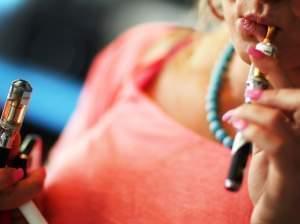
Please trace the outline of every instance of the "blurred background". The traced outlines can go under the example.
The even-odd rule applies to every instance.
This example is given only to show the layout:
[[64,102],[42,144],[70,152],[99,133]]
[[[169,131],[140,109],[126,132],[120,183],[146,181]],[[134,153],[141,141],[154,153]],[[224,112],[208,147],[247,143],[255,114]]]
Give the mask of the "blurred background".
[[151,21],[168,21],[190,26],[196,26],[197,11],[195,5],[197,1],[193,0],[0,0],[0,104],[2,109],[11,81],[19,78],[27,80],[31,83],[34,89],[32,98],[22,131],[23,136],[27,133],[38,133],[43,136],[46,151],[52,146],[68,120],[74,108],[89,67],[96,53],[100,51],[107,43],[129,27],[141,23]]

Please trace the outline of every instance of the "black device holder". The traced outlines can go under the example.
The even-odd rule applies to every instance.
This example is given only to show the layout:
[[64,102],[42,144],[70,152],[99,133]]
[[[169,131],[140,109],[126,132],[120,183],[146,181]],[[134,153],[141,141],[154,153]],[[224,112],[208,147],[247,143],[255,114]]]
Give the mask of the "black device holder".
[[0,168],[8,167],[17,168],[22,168],[24,171],[25,177],[26,175],[27,166],[29,155],[33,148],[36,143],[40,138],[38,135],[27,135],[21,145],[20,148],[19,152],[12,160],[8,162],[9,154],[10,149],[4,147],[0,147]]
[[27,135],[22,143],[20,147],[19,154],[12,159],[12,161],[10,161],[8,165],[9,167],[18,168],[22,168],[26,177],[27,173],[27,167],[29,156],[33,148],[36,143],[40,138],[38,135]]
[[252,144],[249,142],[248,142],[240,148],[233,156],[231,165],[229,171],[227,179],[228,181],[229,179],[231,183],[235,183],[230,186],[231,187],[226,186],[227,190],[234,192],[238,191],[242,183],[244,173],[244,169],[246,166],[247,161],[248,157],[251,153],[252,149]]
[[0,147],[0,168],[2,168],[6,166],[8,160],[9,154],[9,149],[4,147]]

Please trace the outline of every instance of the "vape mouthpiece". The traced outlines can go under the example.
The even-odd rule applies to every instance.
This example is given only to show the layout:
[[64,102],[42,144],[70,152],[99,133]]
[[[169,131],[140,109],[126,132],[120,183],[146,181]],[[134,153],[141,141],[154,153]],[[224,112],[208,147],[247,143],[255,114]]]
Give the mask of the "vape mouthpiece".
[[263,41],[264,42],[259,43],[256,45],[256,49],[259,50],[268,56],[275,57],[276,53],[277,53],[277,49],[275,45],[271,44],[271,40],[273,39],[275,35],[277,30],[276,28],[272,26],[268,26],[267,34],[266,35]]
[[12,81],[2,114],[0,120],[0,147],[11,148],[14,138],[20,129],[23,123],[31,95],[32,91],[32,87],[27,81],[21,80]]
[[0,124],[2,128],[7,129],[19,129],[23,123],[27,107],[28,106],[32,91],[32,87],[31,86],[27,81],[21,80],[17,80],[12,82],[3,111],[2,116],[1,114]]
[[276,32],[276,28],[273,26],[268,26],[268,28],[266,36],[263,42],[265,43],[270,42],[271,42],[271,40],[275,34]]

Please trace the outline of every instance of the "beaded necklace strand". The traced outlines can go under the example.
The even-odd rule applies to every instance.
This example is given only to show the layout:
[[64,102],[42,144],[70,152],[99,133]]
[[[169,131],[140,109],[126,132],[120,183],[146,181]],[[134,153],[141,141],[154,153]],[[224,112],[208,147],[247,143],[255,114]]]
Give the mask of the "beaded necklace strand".
[[206,100],[206,104],[205,108],[207,113],[207,119],[209,123],[209,127],[210,131],[214,134],[215,138],[227,148],[231,149],[233,144],[233,140],[224,129],[218,115],[218,100],[219,92],[223,77],[226,72],[228,68],[229,63],[234,55],[234,49],[231,43],[225,49],[221,56],[214,67],[211,77],[207,95]]

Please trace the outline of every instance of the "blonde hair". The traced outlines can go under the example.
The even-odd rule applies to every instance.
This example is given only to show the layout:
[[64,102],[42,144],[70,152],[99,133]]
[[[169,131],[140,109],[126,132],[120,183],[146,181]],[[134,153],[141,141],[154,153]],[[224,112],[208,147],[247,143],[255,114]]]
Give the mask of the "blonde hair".
[[[208,2],[210,0],[199,0],[197,4],[198,4],[199,19],[198,20],[198,28],[202,31],[206,32],[211,31],[218,27],[220,23],[221,22],[219,18],[218,18],[213,14]],[[219,9],[222,3],[222,1],[220,0],[213,0],[213,3],[216,8]]]

